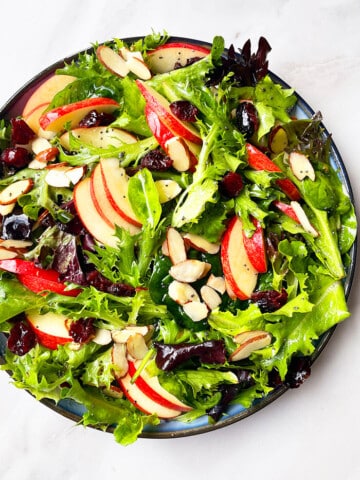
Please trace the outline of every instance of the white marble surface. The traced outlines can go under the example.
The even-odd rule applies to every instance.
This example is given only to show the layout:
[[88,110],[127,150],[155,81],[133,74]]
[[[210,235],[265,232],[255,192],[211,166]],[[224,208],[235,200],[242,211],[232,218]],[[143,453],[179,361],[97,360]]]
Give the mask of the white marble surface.
[[[260,412],[228,428],[199,436],[168,440],[141,439],[135,444],[125,448],[116,444],[111,435],[77,426],[38,403],[25,393],[14,388],[4,372],[0,373],[0,478],[4,480],[83,479],[141,478],[164,479],[212,479],[237,477],[244,479],[299,479],[354,480],[360,478],[359,443],[360,416],[358,402],[360,391],[360,304],[357,273],[350,301],[351,318],[337,328],[329,344],[313,368],[312,376],[300,389],[289,392]],[[0,31],[0,104],[4,103],[21,85],[44,67],[89,45],[95,41],[165,30],[175,35],[192,37],[210,41],[215,34],[224,35],[227,44],[233,43],[240,47],[249,36],[255,45],[260,34],[266,36],[273,48],[270,57],[270,68],[293,86],[314,108],[322,111],[325,122],[344,158],[358,205],[360,172],[359,164],[360,4],[357,0],[241,0],[177,0],[64,0],[60,2],[11,0],[2,4]]]

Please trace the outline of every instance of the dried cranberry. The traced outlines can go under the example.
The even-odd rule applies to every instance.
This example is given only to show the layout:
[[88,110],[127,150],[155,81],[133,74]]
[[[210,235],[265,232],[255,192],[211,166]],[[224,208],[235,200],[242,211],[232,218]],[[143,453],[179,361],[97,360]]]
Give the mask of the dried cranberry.
[[91,110],[79,123],[79,127],[87,128],[101,126],[106,126],[113,122],[115,118],[112,114],[104,112],[98,112],[95,110]]
[[247,101],[243,101],[237,106],[236,111],[235,122],[239,130],[246,138],[250,138],[259,128],[259,121],[256,109],[252,102]]
[[86,280],[88,284],[94,287],[98,290],[118,296],[135,296],[135,288],[131,286],[121,283],[116,283],[112,282],[99,273],[96,269],[92,271],[88,272],[86,276]]
[[276,311],[280,308],[286,303],[288,295],[285,289],[281,289],[283,290],[280,292],[273,290],[260,291],[254,292],[251,296],[251,300],[256,303],[259,307],[262,313],[268,313]]
[[297,356],[292,358],[285,379],[285,383],[288,387],[293,388],[297,388],[310,376],[311,372],[311,361],[310,357],[306,356]]
[[76,343],[85,343],[92,339],[95,335],[94,318],[81,318],[80,320],[74,321],[70,324],[69,333],[70,335]]
[[219,189],[222,194],[230,198],[234,198],[239,195],[243,187],[243,182],[242,177],[239,173],[233,172],[227,172],[219,183]]
[[145,156],[141,158],[140,166],[143,168],[147,168],[151,171],[165,171],[171,168],[173,162],[169,157],[158,149],[152,150],[145,154]]
[[170,109],[173,114],[178,118],[183,121],[191,122],[195,122],[199,113],[198,108],[186,100],[178,100],[180,101],[175,101],[170,104]]
[[22,118],[12,118],[10,122],[12,127],[11,134],[11,141],[12,145],[20,144],[23,145],[27,144],[32,139],[35,137],[35,133]]
[[270,387],[275,388],[279,387],[283,385],[283,381],[282,381],[279,373],[277,369],[273,369],[269,372],[268,377],[268,383]]
[[27,149],[23,147],[8,147],[1,152],[0,161],[7,165],[8,165],[17,169],[23,168],[29,164],[31,160],[31,156]]
[[17,355],[22,356],[29,352],[36,344],[36,336],[29,326],[25,321],[18,321],[12,328],[9,335],[8,339],[7,344],[8,349],[13,353]]

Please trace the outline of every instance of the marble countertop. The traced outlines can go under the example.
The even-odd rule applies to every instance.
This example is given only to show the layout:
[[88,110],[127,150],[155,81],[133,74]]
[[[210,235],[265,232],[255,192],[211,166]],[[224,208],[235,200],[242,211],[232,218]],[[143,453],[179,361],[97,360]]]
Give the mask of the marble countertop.
[[[356,272],[349,304],[352,316],[337,328],[328,345],[313,367],[312,375],[301,388],[290,391],[261,411],[232,426],[210,433],[184,438],[164,440],[141,439],[126,448],[117,445],[110,434],[79,426],[58,415],[11,385],[6,372],[0,372],[0,479],[5,480],[108,479],[112,478],[201,479],[231,478],[293,480],[307,479],[352,480],[360,478],[359,448],[357,436],[360,426],[359,394],[360,332],[360,300],[358,296],[359,276]],[[35,0],[24,2],[13,0],[2,7],[0,35],[0,86],[0,105],[36,73],[56,61],[89,46],[92,42],[165,30],[174,35],[211,41],[214,35],[222,34],[228,44],[241,47],[247,38],[251,38],[255,46],[260,35],[267,38],[273,49],[269,56],[271,69],[298,91],[314,109],[322,112],[324,121],[344,159],[358,209],[360,189],[358,109],[360,105],[360,3],[356,0],[273,0],[229,0],[225,2],[210,0],[183,0],[177,3],[170,0],[77,1],[63,0],[57,3]]]

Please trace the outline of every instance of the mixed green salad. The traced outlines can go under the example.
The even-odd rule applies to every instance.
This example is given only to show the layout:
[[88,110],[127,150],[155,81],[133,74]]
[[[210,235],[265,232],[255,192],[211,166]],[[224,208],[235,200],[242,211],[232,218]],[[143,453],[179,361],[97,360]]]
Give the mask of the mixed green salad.
[[246,409],[278,387],[298,387],[310,373],[311,359],[320,336],[349,316],[343,289],[357,228],[354,206],[330,160],[331,138],[325,133],[320,112],[309,118],[295,118],[297,98],[293,90],[276,83],[268,70],[267,56],[272,48],[263,37],[254,53],[248,40],[241,50],[225,49],[223,37],[215,37],[211,46],[171,39],[166,33],[154,34],[129,42],[115,39],[76,56],[37,87],[18,116],[0,120],[0,327],[8,339],[1,369],[11,372],[13,383],[36,397],[57,402],[68,398],[85,406],[82,424],[113,430],[116,441],[127,446],[148,428],[170,420],[188,423],[206,415],[210,425],[226,418],[229,406],[238,403]]

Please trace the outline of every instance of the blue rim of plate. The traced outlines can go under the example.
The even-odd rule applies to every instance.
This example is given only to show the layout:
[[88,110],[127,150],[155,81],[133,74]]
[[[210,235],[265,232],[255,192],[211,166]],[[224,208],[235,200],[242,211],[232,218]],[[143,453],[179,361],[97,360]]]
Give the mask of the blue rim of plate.
[[[277,399],[289,389],[283,385],[276,388],[269,394],[262,398],[255,401],[248,409],[238,404],[232,405],[228,408],[226,415],[216,423],[211,423],[206,415],[190,423],[184,423],[175,420],[167,421],[162,420],[158,426],[145,428],[139,436],[141,438],[173,438],[190,436],[205,433],[222,428],[235,423],[261,410]],[[62,67],[65,63],[69,63],[77,59],[79,55],[88,52],[93,52],[94,48],[88,48],[56,62],[40,72],[26,83],[10,98],[0,110],[0,118],[8,118],[20,113],[24,104],[36,87],[41,83],[57,69]],[[82,415],[85,411],[83,406],[71,400],[62,400],[57,404],[49,399],[42,399],[40,402],[57,413],[77,423],[81,423]],[[331,163],[338,171],[338,175],[352,202],[354,205],[354,198],[348,174],[340,153],[332,139],[331,140]],[[346,300],[349,297],[355,271],[357,251],[357,243],[355,242],[350,251],[350,263],[344,283]],[[310,118],[316,113],[301,96],[295,91],[296,96],[298,100],[293,113],[299,118]],[[336,327],[335,326],[321,336],[317,342],[315,351],[311,357],[311,365],[318,358],[330,339]],[[184,37],[172,36],[168,41],[177,42],[186,42],[210,48],[210,43]],[[3,355],[6,347],[6,335],[0,332],[0,363],[4,363]],[[269,71],[271,78],[285,88],[292,88],[273,72]],[[143,36],[123,38],[126,43],[133,43]],[[329,132],[323,124],[324,135],[328,136]],[[109,427],[106,431],[112,433],[115,427]],[[92,428],[99,428],[88,425]],[[10,376],[12,372],[7,372]]]

